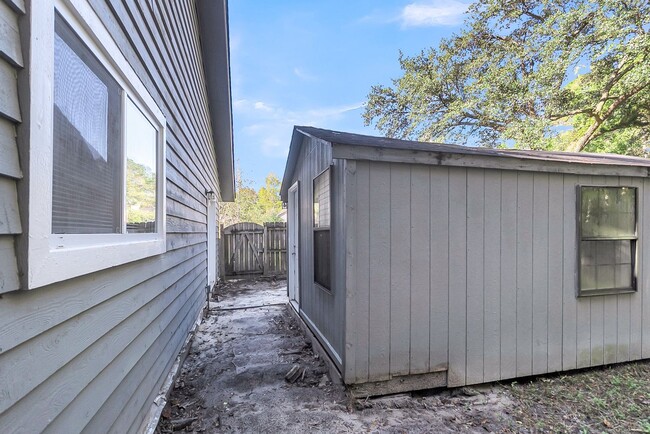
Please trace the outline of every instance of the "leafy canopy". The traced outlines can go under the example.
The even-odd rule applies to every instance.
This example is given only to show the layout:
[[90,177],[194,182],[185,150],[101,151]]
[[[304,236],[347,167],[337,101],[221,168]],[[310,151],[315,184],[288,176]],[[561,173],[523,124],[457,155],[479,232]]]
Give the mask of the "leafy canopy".
[[220,223],[226,226],[241,222],[253,222],[258,224],[262,224],[266,222],[277,222],[281,221],[282,204],[280,197],[280,190],[281,182],[274,173],[269,173],[265,179],[265,185],[257,191],[251,186],[251,182],[245,178],[239,167],[236,174],[236,197],[234,202],[225,202],[220,204]]
[[388,137],[478,144],[491,147],[513,145],[520,148],[612,152],[641,155],[650,138],[650,2],[646,0],[480,0],[470,6],[464,31],[413,57],[399,56],[403,76],[393,81],[392,86],[372,86],[364,116],[367,125],[373,123]]

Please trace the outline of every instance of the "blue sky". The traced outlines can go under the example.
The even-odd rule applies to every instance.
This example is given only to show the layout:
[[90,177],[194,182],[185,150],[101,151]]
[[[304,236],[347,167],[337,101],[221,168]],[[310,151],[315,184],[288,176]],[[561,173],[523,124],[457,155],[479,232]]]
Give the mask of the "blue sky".
[[400,77],[398,58],[399,49],[408,55],[413,55],[430,46],[436,46],[441,38],[459,31],[467,3],[451,0],[379,1],[375,0],[321,1],[299,0],[229,0],[233,115],[236,162],[256,188],[261,186],[267,173],[273,172],[281,179],[284,169],[293,125],[307,125],[336,130],[379,135],[373,127],[365,127],[362,120],[363,104],[373,84],[390,84],[390,79]]

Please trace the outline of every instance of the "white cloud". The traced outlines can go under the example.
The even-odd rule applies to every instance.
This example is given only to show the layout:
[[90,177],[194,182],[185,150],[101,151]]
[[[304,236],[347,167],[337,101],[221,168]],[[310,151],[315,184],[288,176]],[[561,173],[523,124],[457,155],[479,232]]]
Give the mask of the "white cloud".
[[399,17],[399,21],[403,27],[428,27],[437,26],[456,25],[462,22],[463,15],[467,9],[468,4],[453,0],[449,1],[445,1],[433,0],[435,1],[419,2],[410,3],[403,8]]
[[363,108],[363,103],[346,104],[338,106],[316,107],[300,110],[287,109],[260,101],[254,102],[247,100],[238,100],[233,103],[235,114],[243,124],[240,131],[240,136],[236,135],[235,140],[257,145],[262,156],[285,159],[287,154],[292,131],[294,125],[307,125],[326,128],[335,125],[337,121],[349,112]]
[[267,112],[272,112],[273,110],[274,109],[265,103],[260,101],[254,103],[254,108],[257,110],[259,110]]
[[317,81],[318,77],[314,75],[309,73],[298,67],[297,67],[293,69],[293,71],[294,75],[300,79],[304,81]]
[[361,19],[360,22],[385,24],[390,23],[400,23],[403,28],[416,27],[428,27],[458,25],[462,22],[464,14],[470,4],[455,0],[423,0],[410,3],[398,10],[376,10]]

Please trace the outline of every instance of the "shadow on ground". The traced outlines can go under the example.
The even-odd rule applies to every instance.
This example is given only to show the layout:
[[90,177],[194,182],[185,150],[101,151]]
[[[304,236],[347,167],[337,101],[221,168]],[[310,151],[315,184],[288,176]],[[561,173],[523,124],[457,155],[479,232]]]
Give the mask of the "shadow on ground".
[[[178,432],[252,432],[256,433],[351,432],[403,433],[488,432],[567,432],[650,433],[650,362],[646,361],[610,366],[571,373],[561,373],[469,388],[404,394],[368,400],[351,399],[343,386],[331,383],[325,363],[312,350],[290,312],[286,294],[286,281],[258,280],[231,281],[219,288],[206,320],[201,324],[157,429],[158,434]],[[294,383],[287,382],[284,377],[296,365],[301,370]]]
[[[250,281],[232,281],[220,287],[216,293],[217,302],[212,302],[209,316],[200,326],[157,430],[160,434],[183,430],[191,432],[399,432],[511,432],[516,425],[506,411],[511,402],[507,394],[495,387],[490,386],[476,393],[450,392],[395,396],[378,399],[357,401],[347,395],[344,386],[331,383],[325,363],[315,354],[288,310],[285,281],[254,280]],[[286,382],[285,376],[295,364],[305,371],[294,383]]]

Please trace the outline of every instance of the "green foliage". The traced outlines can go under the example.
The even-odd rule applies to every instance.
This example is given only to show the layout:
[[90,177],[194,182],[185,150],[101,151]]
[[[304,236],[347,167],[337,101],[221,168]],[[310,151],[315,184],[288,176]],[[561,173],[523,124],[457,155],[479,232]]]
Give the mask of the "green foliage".
[[220,204],[220,223],[226,226],[240,222],[252,222],[260,224],[267,222],[276,222],[281,221],[280,215],[282,211],[282,203],[280,197],[280,190],[281,182],[274,173],[269,173],[265,180],[265,185],[257,191],[251,187],[251,182],[244,178],[242,171],[238,168],[236,176],[236,197],[234,202],[225,202]]
[[390,86],[374,86],[370,93],[364,116],[366,124],[374,123],[386,136],[434,141],[449,141],[495,147],[512,146],[533,149],[558,149],[576,151],[615,152],[640,155],[650,142],[650,41],[650,3],[644,0],[479,0],[469,8],[465,30],[441,42],[439,46],[411,57],[400,54],[400,64],[404,74]]
[[127,223],[138,223],[151,222],[155,221],[156,207],[156,177],[150,168],[127,159],[126,192]]

